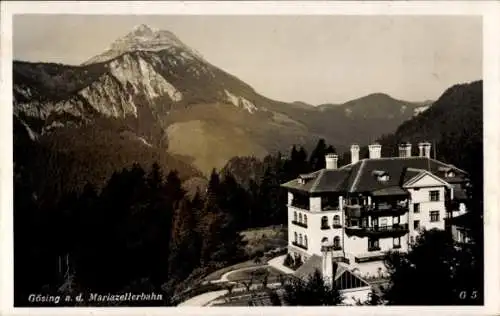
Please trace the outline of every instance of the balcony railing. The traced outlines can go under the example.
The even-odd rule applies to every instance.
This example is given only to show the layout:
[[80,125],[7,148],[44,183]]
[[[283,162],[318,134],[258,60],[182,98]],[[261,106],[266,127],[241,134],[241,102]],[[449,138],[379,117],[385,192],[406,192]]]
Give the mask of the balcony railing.
[[401,215],[407,213],[409,210],[408,206],[392,205],[380,205],[376,206],[364,206],[361,210],[361,215],[364,216],[378,216],[397,215]]
[[305,250],[309,249],[307,247],[307,246],[302,245],[296,242],[292,242],[292,245]]
[[328,225],[321,225],[320,229],[322,230],[326,230],[330,229],[330,226]]
[[340,211],[340,209],[338,205],[323,205],[321,209],[323,211]]
[[290,205],[293,207],[304,210],[308,210],[310,209],[310,205],[308,203],[304,203],[296,202],[292,201],[292,203]]
[[293,220],[292,223],[292,224],[305,228],[309,227],[308,226],[307,224],[303,223]]
[[342,247],[339,245],[327,245],[325,246],[321,246],[321,250],[322,252],[327,251],[338,251],[342,250]]
[[374,216],[381,216],[400,215],[404,214],[409,211],[408,205],[388,204],[382,204],[364,205],[350,204],[346,204],[345,207],[351,217]]
[[397,225],[387,226],[361,227],[346,227],[345,231],[348,236],[354,235],[360,237],[377,237],[381,238],[393,236],[394,237],[399,237],[405,235],[408,231],[408,224],[395,224]]
[[374,246],[372,247],[368,247],[368,251],[372,252],[373,251],[379,251],[382,249],[378,246]]

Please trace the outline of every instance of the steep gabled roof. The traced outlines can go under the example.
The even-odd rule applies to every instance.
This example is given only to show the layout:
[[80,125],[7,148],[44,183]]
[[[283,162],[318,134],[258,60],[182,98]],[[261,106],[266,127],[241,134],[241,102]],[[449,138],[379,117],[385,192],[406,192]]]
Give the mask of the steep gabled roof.
[[405,188],[413,185],[422,179],[427,176],[433,179],[438,183],[440,183],[445,186],[450,187],[451,185],[441,178],[437,176],[429,171],[422,169],[407,168],[407,172],[415,173],[416,171],[416,175],[412,178],[408,179],[408,180],[401,184],[401,186]]
[[[340,290],[356,288],[369,286],[369,283],[364,280],[349,270],[347,266],[332,260],[333,270],[335,273],[334,279],[338,289]],[[293,275],[298,278],[305,280],[317,270],[319,270],[322,274],[322,269],[323,257],[316,255],[312,255],[302,266],[297,269]]]

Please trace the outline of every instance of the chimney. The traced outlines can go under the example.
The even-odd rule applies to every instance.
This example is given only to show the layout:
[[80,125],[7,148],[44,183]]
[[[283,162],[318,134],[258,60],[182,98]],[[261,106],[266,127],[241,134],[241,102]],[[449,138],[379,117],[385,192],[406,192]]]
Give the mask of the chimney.
[[377,143],[376,143],[368,146],[369,152],[369,158],[372,159],[377,159],[381,158],[381,145]]
[[399,157],[411,157],[411,147],[412,147],[410,143],[404,143],[399,145]]
[[430,158],[431,144],[428,142],[423,142],[418,144],[419,148],[419,156],[421,157],[425,157]]
[[351,146],[351,150],[350,148],[351,154],[351,164],[354,164],[358,162],[359,160],[359,150],[360,150],[358,145],[354,144],[352,145]]
[[325,158],[326,164],[326,169],[330,170],[337,169],[338,159],[338,155],[334,154],[326,154]]

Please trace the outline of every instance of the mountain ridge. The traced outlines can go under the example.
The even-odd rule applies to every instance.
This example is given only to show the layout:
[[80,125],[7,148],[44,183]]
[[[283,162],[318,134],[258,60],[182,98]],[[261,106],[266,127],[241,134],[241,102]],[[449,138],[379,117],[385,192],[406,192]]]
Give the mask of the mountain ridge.
[[[127,141],[120,141],[123,146],[137,146],[137,140],[175,156],[184,157],[206,175],[214,168],[221,169],[233,156],[254,156],[261,158],[270,153],[288,150],[292,145],[300,144],[312,146],[321,137],[340,148],[354,142],[364,143],[373,137],[389,132],[403,121],[413,116],[411,110],[401,112],[401,104],[393,104],[390,109],[393,113],[383,113],[368,101],[366,108],[348,114],[345,106],[320,112],[316,107],[309,108],[303,103],[289,103],[272,100],[258,93],[248,84],[203,59],[195,52],[178,40],[173,33],[139,26],[110,45],[116,49],[90,58],[89,62],[76,66],[48,63],[35,63],[14,61],[13,68],[14,115],[34,139],[38,137],[55,138],[60,131],[71,134],[77,140],[79,131],[94,126],[98,132],[135,135]],[[130,33],[146,40],[131,38]],[[189,146],[191,140],[196,142],[197,146]]]

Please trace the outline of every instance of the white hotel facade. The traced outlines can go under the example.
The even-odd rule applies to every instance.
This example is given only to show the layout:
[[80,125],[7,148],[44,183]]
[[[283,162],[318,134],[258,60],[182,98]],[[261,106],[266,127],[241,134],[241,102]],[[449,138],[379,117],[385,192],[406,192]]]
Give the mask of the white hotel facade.
[[[468,185],[467,173],[453,166],[431,158],[431,145],[427,143],[418,143],[418,156],[412,156],[411,144],[406,143],[399,146],[399,155],[395,157],[381,157],[381,145],[373,144],[369,146],[369,158],[360,159],[358,145],[351,145],[351,163],[341,167],[337,166],[338,156],[330,153],[326,157],[326,168],[303,176],[282,185],[288,190],[288,252],[294,256],[300,256],[305,267],[310,260],[310,270],[315,265],[327,276],[330,274],[331,260],[351,270],[357,268],[362,276],[373,276],[385,271],[383,257],[387,251],[396,250],[406,252],[422,229],[445,229],[445,218],[458,216],[465,213],[466,189]],[[317,266],[322,261],[322,268]]]

